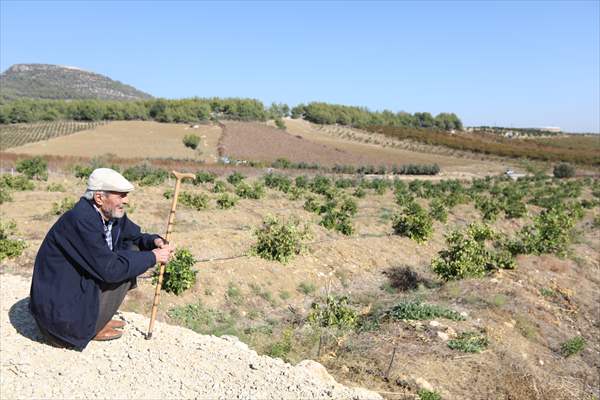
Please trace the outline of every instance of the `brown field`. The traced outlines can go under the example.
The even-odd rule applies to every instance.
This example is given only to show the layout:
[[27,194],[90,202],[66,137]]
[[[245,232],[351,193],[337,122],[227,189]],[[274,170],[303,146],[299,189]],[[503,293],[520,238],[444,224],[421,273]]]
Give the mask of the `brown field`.
[[508,165],[493,161],[461,158],[386,147],[378,144],[357,143],[350,140],[328,136],[318,131],[314,125],[304,121],[287,119],[285,122],[287,127],[286,132],[264,124],[231,122],[226,123],[224,141],[225,153],[236,159],[273,161],[281,156],[295,162],[317,163],[326,166],[332,166],[336,164],[359,165],[378,165],[427,164],[436,163],[441,166],[443,171],[476,171],[483,174],[490,173],[497,173],[506,169]]
[[[187,159],[212,163],[217,162],[217,143],[222,131],[218,126],[202,125],[195,129],[186,124],[165,124],[156,122],[140,121],[116,121],[98,127],[92,130],[83,131],[70,135],[8,149],[7,152],[16,154],[70,156],[81,157],[94,157],[106,154],[111,154],[120,158],[164,158]],[[193,133],[201,137],[200,152],[184,146],[182,141],[185,135]]]
[[[303,200],[291,200],[281,192],[268,189],[265,198],[258,200],[242,200],[231,210],[218,210],[209,185],[201,187],[184,184],[183,190],[205,193],[212,198],[208,210],[196,211],[179,204],[172,242],[181,247],[189,247],[197,260],[198,280],[194,288],[179,296],[162,293],[159,319],[175,323],[166,313],[172,307],[199,303],[218,314],[223,328],[213,333],[237,335],[259,352],[265,352],[291,327],[296,327],[289,359],[294,363],[306,358],[318,359],[337,379],[349,384],[359,384],[378,391],[387,399],[412,399],[417,389],[427,382],[446,399],[592,399],[592,393],[597,393],[600,344],[598,338],[599,237],[592,226],[590,213],[578,225],[579,237],[568,258],[519,256],[517,270],[500,272],[491,277],[464,280],[442,284],[429,267],[430,259],[445,246],[443,236],[449,229],[480,219],[480,214],[471,204],[458,206],[450,213],[447,224],[435,223],[433,239],[420,246],[410,239],[392,235],[389,214],[397,208],[391,191],[381,196],[369,191],[367,197],[358,200],[358,214],[355,218],[356,234],[349,238],[318,225],[319,217],[302,209]],[[307,331],[297,328],[297,320],[306,316],[312,302],[327,291],[348,296],[365,311],[395,302],[401,298],[418,296],[428,302],[447,306],[468,315],[466,322],[437,319],[442,325],[436,329],[426,321],[408,321],[382,325],[379,331],[347,335],[338,342],[328,341],[317,358],[317,344]],[[52,173],[48,182],[38,182],[34,191],[13,193],[14,201],[2,205],[2,220],[16,220],[20,236],[29,246],[21,257],[1,263],[2,271],[30,275],[36,252],[46,232],[58,217],[50,214],[52,203],[65,197],[77,198],[84,190],[84,182],[71,177]],[[284,265],[247,255],[254,240],[253,231],[268,214],[280,216],[297,216],[309,225],[314,235],[306,253]],[[161,195],[174,184],[167,182],[157,187],[139,187],[132,193],[129,214],[145,231],[163,233],[171,203]],[[481,354],[460,353],[449,349],[437,332],[460,332],[485,330],[491,345]],[[409,266],[432,285],[420,287],[416,292],[390,291],[387,272],[401,266]],[[123,309],[149,315],[154,290],[149,278],[143,278],[138,288],[129,294]],[[581,354],[566,359],[559,354],[560,343],[578,334],[584,335],[589,344]],[[524,218],[512,221],[500,219],[494,226],[501,231],[512,234],[526,222]],[[46,188],[49,183],[60,183],[67,189],[65,193],[47,192]],[[563,296],[552,298],[540,295],[541,288],[552,288]],[[315,292],[302,292],[298,287],[306,283],[315,285]],[[390,358],[394,348],[398,351],[390,368]],[[240,289],[235,297],[231,287]]]

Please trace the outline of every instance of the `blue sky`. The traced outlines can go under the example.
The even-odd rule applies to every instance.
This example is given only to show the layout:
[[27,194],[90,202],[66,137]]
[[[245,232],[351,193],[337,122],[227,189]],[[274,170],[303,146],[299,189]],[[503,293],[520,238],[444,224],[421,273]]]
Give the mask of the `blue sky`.
[[90,2],[14,1],[0,0],[0,69],[4,70],[14,63],[43,63],[69,65],[104,74],[157,96],[167,98],[228,96],[257,98],[268,104],[274,101],[294,104],[313,101],[365,106],[373,110],[456,112],[466,125],[496,125],[520,127],[558,126],[569,131],[600,132],[600,1],[464,2],[182,2],[106,1]]

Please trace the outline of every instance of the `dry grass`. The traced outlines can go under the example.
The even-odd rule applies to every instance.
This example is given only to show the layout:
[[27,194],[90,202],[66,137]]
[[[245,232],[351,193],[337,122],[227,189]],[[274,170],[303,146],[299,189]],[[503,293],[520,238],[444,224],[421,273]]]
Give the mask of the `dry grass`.
[[[74,134],[12,148],[6,151],[10,153],[33,155],[49,155],[73,157],[93,157],[105,154],[112,154],[120,158],[173,158],[186,159],[209,162],[213,163],[217,161],[216,145],[221,132],[220,127],[209,125],[200,125],[196,130],[185,124],[167,124],[143,121],[117,121],[89,130],[79,132]],[[196,150],[185,147],[182,141],[184,136],[191,133],[195,134],[201,137],[200,153]]]

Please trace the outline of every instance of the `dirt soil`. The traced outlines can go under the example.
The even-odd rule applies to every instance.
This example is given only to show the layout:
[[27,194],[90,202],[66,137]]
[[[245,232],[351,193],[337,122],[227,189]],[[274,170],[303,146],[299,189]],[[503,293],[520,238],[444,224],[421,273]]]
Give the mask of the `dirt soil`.
[[[599,395],[600,342],[600,267],[599,258],[600,240],[588,217],[577,226],[581,234],[569,258],[523,256],[518,259],[518,268],[481,279],[470,279],[442,285],[429,268],[432,257],[445,246],[443,234],[452,227],[461,226],[481,218],[479,212],[470,205],[457,206],[450,214],[448,224],[434,223],[434,237],[424,245],[391,234],[390,215],[396,208],[391,191],[381,196],[370,193],[358,202],[358,214],[355,218],[356,234],[350,238],[318,226],[319,217],[302,209],[303,200],[290,200],[281,192],[270,190],[262,200],[242,200],[231,210],[218,210],[209,185],[201,188],[185,184],[183,190],[207,193],[211,198],[209,210],[197,211],[179,205],[172,242],[178,246],[190,248],[197,260],[198,279],[195,287],[180,296],[163,293],[158,321],[174,322],[167,312],[175,307],[197,303],[233,316],[235,322],[254,326],[271,325],[274,332],[249,342],[256,349],[263,352],[295,320],[305,318],[312,302],[327,292],[347,295],[366,310],[390,304],[401,298],[417,296],[431,303],[444,305],[467,315],[466,321],[399,322],[382,326],[380,331],[349,335],[336,345],[326,344],[318,357],[315,346],[302,346],[306,337],[294,337],[290,360],[297,361],[306,358],[318,359],[340,382],[367,387],[390,399],[412,399],[419,388],[435,389],[446,399],[589,399]],[[13,193],[14,202],[2,204],[2,220],[15,219],[20,236],[29,245],[21,257],[1,263],[2,271],[30,276],[35,255],[44,235],[58,217],[50,214],[52,203],[65,197],[78,198],[85,184],[75,178],[52,174],[48,183],[38,183],[34,191]],[[310,241],[307,252],[284,265],[247,255],[254,240],[253,231],[266,215],[295,216],[309,224],[314,236]],[[172,182],[155,187],[138,187],[131,197],[130,218],[142,226],[143,231],[161,233],[165,231],[170,202],[161,194],[172,186]],[[387,271],[402,266],[410,266],[424,279],[434,284],[411,293],[390,292]],[[479,354],[458,353],[447,348],[446,338],[464,331],[485,331],[490,339],[489,349]],[[141,279],[139,288],[128,296],[122,309],[148,316],[154,291],[149,276]],[[588,344],[581,354],[566,358],[560,354],[560,343],[577,335],[583,336]],[[513,234],[525,221],[505,221],[496,222],[496,229]],[[47,192],[46,188],[49,183],[62,183],[66,193]],[[543,288],[551,288],[557,297],[548,297],[541,294]],[[265,129],[257,128],[248,138],[261,136]],[[301,290],[302,285],[314,285],[315,291]],[[289,145],[307,141],[290,139]],[[240,291],[235,299],[231,287]],[[331,148],[321,147],[324,156]],[[395,347],[395,361],[389,364]]]

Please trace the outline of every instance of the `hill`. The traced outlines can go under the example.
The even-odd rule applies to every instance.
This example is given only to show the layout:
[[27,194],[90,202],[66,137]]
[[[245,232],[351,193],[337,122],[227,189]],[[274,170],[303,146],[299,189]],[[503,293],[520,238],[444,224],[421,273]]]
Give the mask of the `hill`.
[[74,67],[44,64],[17,64],[12,66],[0,75],[0,99],[11,100],[24,98],[33,99],[90,99],[113,100],[136,100],[153,98],[152,96],[133,87],[111,79],[103,75],[87,71]]

